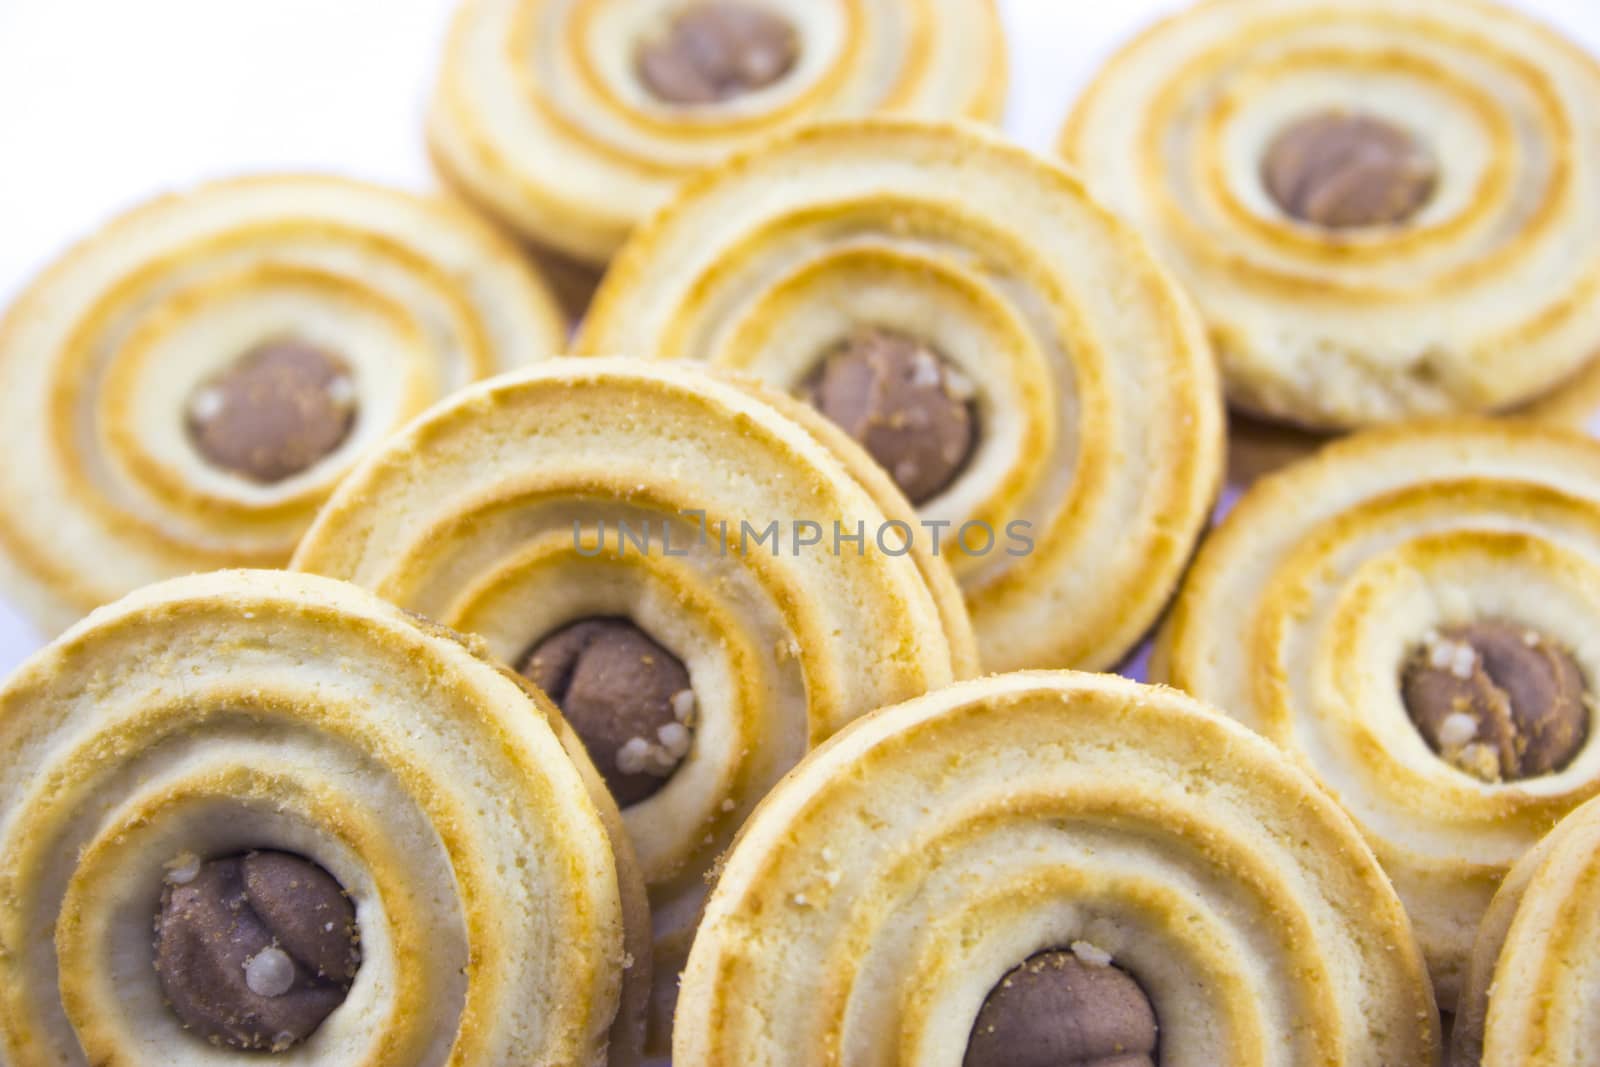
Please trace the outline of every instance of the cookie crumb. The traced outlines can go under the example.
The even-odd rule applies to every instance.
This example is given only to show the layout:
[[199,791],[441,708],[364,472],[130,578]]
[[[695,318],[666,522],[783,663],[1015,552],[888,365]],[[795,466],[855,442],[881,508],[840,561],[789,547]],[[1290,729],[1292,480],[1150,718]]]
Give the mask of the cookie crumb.
[[642,737],[632,737],[618,749],[616,756],[617,769],[624,774],[638,774],[644,771],[648,762],[650,743]]
[[191,417],[198,421],[207,422],[221,415],[226,405],[226,400],[221,390],[215,387],[207,387],[196,391],[190,401],[189,410]]
[[[247,960],[244,966],[247,987],[258,996],[274,998],[284,995],[293,986],[295,979],[295,967],[288,954],[276,947],[269,947]],[[291,1035],[290,1044],[294,1043]]]
[[165,882],[174,885],[188,885],[197,878],[201,869],[201,859],[192,851],[184,851],[164,865],[166,871]]
[[1454,712],[1446,717],[1439,728],[1439,742],[1447,748],[1458,748],[1466,745],[1477,737],[1479,724],[1473,716],[1465,712]]
[[688,725],[692,725],[697,705],[697,699],[694,692],[690,689],[683,689],[674,694],[670,701],[674,715],[678,722]]
[[675,764],[688,754],[691,746],[692,736],[686,726],[679,722],[674,722],[660,727],[657,732],[661,747],[673,760]]
[[346,375],[340,375],[329,382],[326,388],[328,399],[337,406],[348,406],[353,404],[358,397],[354,380]]
[[1074,940],[1069,946],[1073,954],[1082,962],[1089,965],[1103,967],[1111,965],[1113,958],[1108,952],[1085,940]]

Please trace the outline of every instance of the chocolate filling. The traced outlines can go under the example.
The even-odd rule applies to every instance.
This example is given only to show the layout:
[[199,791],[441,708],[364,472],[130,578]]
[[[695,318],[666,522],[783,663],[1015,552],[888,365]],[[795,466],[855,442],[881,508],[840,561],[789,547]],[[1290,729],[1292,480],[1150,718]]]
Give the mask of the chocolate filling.
[[1154,1067],[1157,1061],[1158,1023],[1154,1008],[1138,981],[1090,947],[1076,944],[1072,950],[1048,950],[1034,955],[1006,974],[987,996],[972,1030],[963,1062],[964,1067]]
[[278,340],[258,346],[197,387],[188,400],[187,429],[195,448],[210,464],[260,483],[273,484],[303,472],[334,451],[349,435],[357,415],[352,373],[341,359],[318,348],[295,340]]
[[1262,174],[1267,190],[1280,207],[1295,219],[1328,229],[1339,229],[1394,225],[1406,222],[1425,206],[1437,187],[1438,170],[1435,161],[1409,132],[1376,117],[1329,112],[1315,115],[1290,126],[1273,141],[1263,161]]
[[301,857],[278,851],[259,851],[204,862],[189,854],[170,863],[155,926],[155,969],[168,1004],[184,1025],[213,1043],[244,1051],[284,1051],[307,1039],[345,999],[360,965],[360,943],[354,908],[338,882],[321,867]]
[[1444,627],[1427,637],[1409,654],[1402,668],[1400,683],[1404,704],[1416,727],[1439,756],[1462,771],[1488,782],[1512,781],[1544,775],[1564,768],[1584,745],[1589,729],[1589,694],[1584,676],[1569,652],[1535,630],[1502,620],[1492,619]]
[[668,104],[701,105],[724,101],[775,83],[792,69],[798,56],[799,43],[794,27],[780,15],[760,5],[727,1],[694,3],[677,13],[664,35],[642,46],[637,61],[639,76],[651,93]]
[[619,618],[590,618],[566,625],[531,646],[518,670],[556,701],[622,808],[645,800],[660,790],[678,769],[692,745],[696,703],[685,664],[630,621]]
[[913,504],[921,505],[947,489],[966,466],[975,448],[978,432],[971,385],[934,350],[907,335],[876,327],[866,327],[853,332],[845,342],[828,355],[808,383],[809,401],[865,448],[890,475]]

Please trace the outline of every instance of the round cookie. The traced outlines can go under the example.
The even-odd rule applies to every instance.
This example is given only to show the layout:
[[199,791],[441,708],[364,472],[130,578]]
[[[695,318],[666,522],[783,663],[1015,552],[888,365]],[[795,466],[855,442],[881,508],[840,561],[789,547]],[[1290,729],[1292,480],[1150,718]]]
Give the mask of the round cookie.
[[1221,478],[1223,431],[1220,388],[1198,316],[1140,239],[1090,198],[1069,172],[974,128],[878,117],[812,127],[779,139],[687,184],[672,205],[639,230],[613,265],[575,344],[580,354],[644,353],[662,359],[695,359],[754,375],[821,412],[832,440],[852,439],[866,448],[918,507],[919,537],[948,557],[964,589],[987,669],[1050,667],[1110,668],[1132,649],[1160,614],[1207,519]]
[[1600,90],[1600,64],[1557,32],[1505,7],[1475,0],[1205,0],[1143,32],[1104,67],[1079,101],[1060,139],[1061,153],[1082,168],[1093,189],[1145,230],[1194,295],[1211,329],[1232,402],[1249,412],[1321,429],[1349,428],[1422,416],[1499,410],[1528,401],[1563,382],[1600,351],[1600,128],[1591,111]]
[[1600,940],[1595,920],[1600,913],[1600,800],[1592,800],[1577,808],[1512,868],[1494,899],[1478,932],[1452,1038],[1452,1067],[1562,1067],[1587,1062],[1594,1049],[1594,1013],[1592,991],[1598,978],[1595,946]]
[[232,571],[158,583],[96,612],[24,664],[0,690],[0,1062],[19,1067],[116,1063],[136,1067],[258,1064],[265,1050],[307,1067],[639,1063],[650,978],[649,922],[644,887],[615,807],[568,726],[545,699],[459,637],[340,582],[278,572]]
[[490,653],[550,689],[616,793],[651,891],[658,937],[657,1040],[666,1041],[676,977],[705,893],[704,876],[761,796],[810,748],[862,713],[976,672],[974,643],[956,584],[940,560],[879,533],[907,523],[904,503],[875,476],[864,480],[756,391],[687,365],[620,360],[553,360],[530,372],[481,384],[436,407],[372,456],[338,490],[296,553],[294,567],[354,581],[401,605],[483,638]]
[[775,1067],[826,1062],[927,1067],[1154,1066],[1340,1063],[1363,1067],[1437,1062],[1440,1032],[1424,964],[1398,898],[1347,816],[1270,745],[1183,694],[1113,677],[1062,672],[1003,675],[954,686],[865,717],[806,759],[751,816],[723,867],[685,971],[675,1031],[674,1061],[716,1067]]
[[332,177],[270,176],[224,181],[154,200],[113,221],[40,274],[0,321],[0,448],[16,459],[0,468],[0,578],[9,599],[47,633],[58,632],[95,606],[165,577],[231,566],[281,566],[333,485],[362,453],[432,401],[470,381],[551,355],[564,344],[565,324],[549,293],[513,247],[460,207]]
[[668,199],[677,182],[772,132],[807,120],[888,111],[933,117],[999,118],[1006,90],[1006,45],[993,0],[642,0],[463,0],[449,38],[429,114],[428,137],[434,160],[451,183],[527,239],[577,261],[603,265],[635,225]]
[[1363,830],[1408,906],[1447,1012],[1456,1002],[1478,924],[1505,872],[1567,812],[1600,790],[1600,724],[1592,723],[1600,658],[1600,443],[1528,424],[1458,420],[1371,431],[1335,443],[1255,484],[1202,549],[1158,638],[1151,673],[1225,710],[1285,749],[1343,803]]

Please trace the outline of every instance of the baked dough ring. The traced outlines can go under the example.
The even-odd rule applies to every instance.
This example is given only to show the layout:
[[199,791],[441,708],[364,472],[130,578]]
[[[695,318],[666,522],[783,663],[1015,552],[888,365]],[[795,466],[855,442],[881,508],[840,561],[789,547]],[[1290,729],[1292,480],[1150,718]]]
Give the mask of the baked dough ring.
[[1578,807],[1515,865],[1497,893],[1480,927],[1452,1037],[1453,1067],[1573,1067],[1592,1058],[1597,1039],[1593,992],[1600,980],[1600,972],[1592,948],[1600,939],[1596,924],[1600,904],[1600,799]]
[[[640,230],[612,267],[575,345],[582,354],[645,353],[662,359],[699,359],[755,375],[784,391],[799,392],[828,353],[863,325],[897,331],[932,347],[973,387],[979,441],[953,481],[920,507],[923,521],[946,523],[947,553],[967,596],[985,667],[1111,667],[1153,626],[1208,518],[1221,477],[1223,433],[1220,390],[1198,317],[1138,238],[1090,199],[1070,174],[975,128],[882,118],[836,123],[800,131],[688,183],[673,205]],[[1007,535],[1013,522],[1029,522],[1030,552]],[[979,524],[961,552],[955,537],[968,522]]]
[[[1532,398],[1556,385],[1600,351],[1600,128],[1592,108],[1600,93],[1600,64],[1570,41],[1526,16],[1480,0],[1208,0],[1153,27],[1111,60],[1078,103],[1059,142],[1062,153],[1082,167],[1093,189],[1146,230],[1193,293],[1212,330],[1232,400],[1244,409],[1314,427],[1345,428],[1424,415],[1498,410]],[[1274,197],[1270,168],[1282,134],[1316,115],[1374,118],[1412,145],[1432,184],[1419,209],[1381,224],[1333,229],[1302,221]],[[1330,197],[1383,162],[1351,153],[1323,173]]]
[[464,0],[450,36],[428,119],[429,144],[446,179],[527,238],[580,260],[603,265],[636,224],[667,199],[678,181],[769,133],[807,119],[891,110],[934,117],[998,118],[1003,108],[1007,75],[1004,37],[992,0],[741,0],[733,5],[770,13],[792,28],[796,56],[789,73],[764,88],[713,104],[687,107],[663,101],[648,89],[636,60],[641,48],[665,34],[674,16],[687,8],[720,6],[683,0]]
[[1226,710],[1288,751],[1338,798],[1361,825],[1410,910],[1446,1011],[1455,1004],[1477,926],[1506,870],[1563,815],[1600,789],[1600,747],[1594,730],[1564,769],[1539,777],[1490,784],[1462,772],[1438,757],[1409,716],[1400,685],[1402,666],[1431,630],[1493,617],[1527,628],[1567,650],[1586,679],[1600,679],[1600,445],[1576,435],[1529,425],[1468,420],[1372,431],[1339,442],[1257,483],[1202,549],[1158,639],[1151,674]]
[[357,908],[362,961],[347,998],[304,1043],[273,1059],[288,1065],[585,1064],[638,1063],[648,979],[648,918],[642,885],[614,805],[561,716],[454,636],[340,582],[279,572],[223,572],[154,585],[100,611],[23,665],[0,691],[0,1059],[11,1064],[234,1065],[260,1061],[260,1055],[215,1046],[179,1026],[151,966],[151,923],[170,861],[188,851],[210,857],[259,848],[282,848],[313,860],[337,878]]
[[1268,745],[1183,694],[1107,676],[1060,672],[997,676],[948,688],[864,718],[811,756],[771,794],[745,826],[718,879],[685,973],[676,1025],[675,1062],[717,1067],[848,1063],[862,1067],[958,1066],[985,996],[1016,963],[1052,945],[1105,954],[1135,976],[1156,1010],[1163,1066],[1435,1063],[1440,1035],[1422,958],[1394,892],[1346,815]]
[[[686,365],[622,360],[554,360],[528,373],[481,384],[438,406],[372,456],[337,491],[295,555],[295,568],[350,579],[394,602],[481,637],[500,660],[520,664],[533,644],[574,620],[623,616],[639,626],[686,666],[696,701],[694,748],[659,792],[623,810],[650,889],[658,936],[658,1036],[665,1038],[678,969],[705,893],[704,875],[758,800],[809,748],[864,712],[976,672],[973,642],[953,579],[940,561],[927,555],[889,555],[868,532],[864,554],[825,542],[796,551],[788,524],[801,519],[878,530],[906,505],[889,491],[862,483],[811,435],[749,390]],[[782,523],[779,546],[754,540],[771,520]],[[621,522],[649,540],[621,542]]]
[[[281,566],[332,486],[361,453],[423,407],[462,384],[554,353],[565,343],[563,317],[515,248],[462,209],[396,191],[328,177],[274,176],[225,181],[152,201],[111,223],[44,271],[0,322],[0,450],[15,460],[0,467],[0,578],[8,598],[46,632],[57,632],[97,605],[164,577],[230,566]],[[224,407],[209,384],[258,350],[288,338],[333,353],[340,366],[337,398],[353,422],[322,443],[322,454],[302,469],[263,483],[209,459],[189,428],[207,404]]]

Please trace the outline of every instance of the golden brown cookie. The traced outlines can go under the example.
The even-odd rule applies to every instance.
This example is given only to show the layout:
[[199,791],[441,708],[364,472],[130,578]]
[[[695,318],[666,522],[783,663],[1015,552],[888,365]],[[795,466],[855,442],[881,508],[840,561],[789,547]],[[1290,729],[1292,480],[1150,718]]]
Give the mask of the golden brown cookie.
[[0,577],[9,599],[46,632],[59,631],[90,609],[156,579],[224,566],[281,566],[333,485],[365,451],[429,403],[468,382],[548,356],[564,344],[563,316],[516,249],[459,207],[329,176],[270,176],[218,182],[149,202],[112,222],[47,268],[0,320],[0,447],[11,459],[0,468]]
[[296,553],[295,568],[352,580],[407,608],[482,637],[491,653],[551,692],[619,799],[652,894],[658,935],[657,1038],[665,1041],[677,975],[705,893],[704,875],[760,798],[809,748],[864,712],[976,672],[974,644],[956,585],[942,562],[922,548],[903,549],[894,528],[908,523],[904,502],[878,480],[857,478],[828,448],[753,389],[717,378],[689,365],[622,360],[551,360],[534,371],[481,384],[431,410],[371,457],[338,490]]
[[1511,869],[1480,925],[1453,1033],[1453,1067],[1569,1067],[1588,1062],[1593,1055],[1595,962],[1592,948],[1600,939],[1595,920],[1600,913],[1600,799],[1577,808]]
[[672,205],[641,229],[616,260],[576,341],[577,352],[703,361],[753,375],[820,412],[831,437],[863,445],[918,508],[919,536],[948,556],[964,589],[988,670],[1038,666],[1110,668],[1138,642],[1169,598],[1208,515],[1221,478],[1223,433],[1220,388],[1198,317],[1138,237],[1096,203],[1069,172],[975,128],[878,117],[797,130],[685,185]]
[[872,1067],[1027,1067],[1101,1063],[1123,1067],[1337,1063],[1360,1067],[1434,1064],[1440,1033],[1423,959],[1394,891],[1345,813],[1270,745],[1183,694],[1114,677],[1062,672],[1001,675],[945,689],[865,717],[807,758],[755,811],[723,866],[684,975],[675,1033],[675,1062],[712,1067],[765,1067],[841,1063]]
[[644,888],[615,807],[562,716],[461,638],[345,584],[306,575],[234,571],[157,583],[95,613],[23,665],[0,692],[0,1060],[14,1067],[104,1064],[150,1067],[259,1063],[271,1049],[285,1062],[306,1065],[567,1064],[601,1067],[639,1062],[649,978],[649,930]]
[[1145,31],[1106,65],[1077,104],[1059,144],[1101,197],[1144,229],[1193,293],[1212,331],[1233,403],[1254,413],[1323,429],[1349,428],[1422,416],[1500,410],[1532,399],[1567,379],[1600,350],[1600,132],[1592,105],[1600,93],[1600,65],[1570,40],[1512,9],[1480,0],[1204,0]]
[[1006,90],[1006,44],[991,0],[565,0],[464,0],[453,26],[428,119],[429,144],[446,179],[525,237],[578,260],[603,265],[638,222],[666,201],[680,179],[775,131],[810,119],[888,111],[935,117],[999,118]]
[[1227,711],[1285,749],[1348,807],[1406,901],[1447,1011],[1455,1004],[1478,923],[1505,872],[1563,815],[1600,790],[1600,725],[1593,722],[1600,652],[1600,443],[1529,424],[1462,420],[1372,431],[1342,440],[1256,483],[1202,549],[1159,636],[1151,673]]

